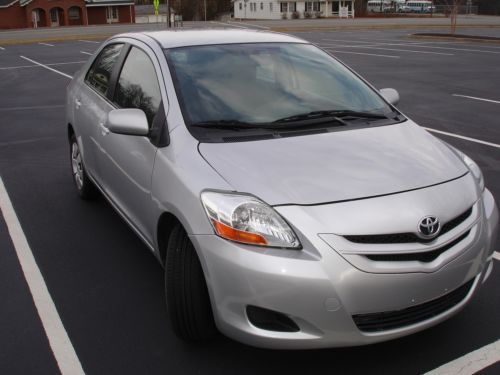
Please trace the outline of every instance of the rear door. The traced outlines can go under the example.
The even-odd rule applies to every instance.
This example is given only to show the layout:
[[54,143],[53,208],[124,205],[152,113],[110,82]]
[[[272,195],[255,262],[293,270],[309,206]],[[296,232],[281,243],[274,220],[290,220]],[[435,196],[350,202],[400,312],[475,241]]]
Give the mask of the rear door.
[[85,166],[90,175],[100,184],[100,179],[96,156],[99,146],[97,142],[108,113],[113,107],[108,97],[113,89],[111,82],[113,73],[124,47],[124,43],[115,43],[105,46],[96,58],[85,75],[84,82],[74,97],[74,116],[77,126],[77,136],[80,143]]
[[[134,227],[151,243],[153,238],[154,219],[152,214],[154,203],[151,198],[151,179],[157,147],[151,137],[122,135],[104,131],[97,134],[99,142],[98,163],[105,191],[119,209],[129,220]],[[145,112],[150,128],[159,121],[164,123],[165,114],[160,87],[159,65],[156,56],[146,45],[134,40],[134,44],[127,46],[127,54],[116,78],[116,85],[112,101],[115,108],[137,108]]]

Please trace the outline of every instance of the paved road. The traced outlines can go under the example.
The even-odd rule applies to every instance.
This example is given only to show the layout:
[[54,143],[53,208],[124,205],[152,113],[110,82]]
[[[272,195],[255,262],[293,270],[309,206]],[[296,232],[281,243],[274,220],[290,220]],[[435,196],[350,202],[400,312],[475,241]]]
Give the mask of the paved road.
[[[500,283],[500,262],[496,262],[497,268],[469,306],[454,318],[432,329],[395,341],[359,348],[306,351],[271,351],[251,348],[221,337],[211,344],[188,345],[175,339],[167,321],[163,293],[163,271],[151,254],[103,199],[89,203],[80,201],[76,196],[71,179],[63,111],[67,77],[37,66],[19,57],[24,56],[72,76],[88,56],[99,45],[88,40],[57,43],[9,46],[0,51],[0,173],[33,253],[68,334],[85,371],[90,374],[166,374],[314,374],[318,373],[389,374],[417,374],[430,370],[499,339]],[[500,145],[499,111],[500,103],[471,99],[464,96],[500,101],[500,46],[474,43],[426,42],[410,40],[405,36],[413,30],[373,30],[369,31],[296,33],[319,44],[348,64],[379,88],[393,87],[399,90],[402,98],[400,108],[410,117],[427,127]],[[51,352],[3,220],[0,215],[0,356],[0,374],[57,374],[57,364]],[[500,200],[500,148],[450,136],[441,137],[473,157],[482,166],[487,185]],[[488,369],[483,373],[499,373],[499,364]]]

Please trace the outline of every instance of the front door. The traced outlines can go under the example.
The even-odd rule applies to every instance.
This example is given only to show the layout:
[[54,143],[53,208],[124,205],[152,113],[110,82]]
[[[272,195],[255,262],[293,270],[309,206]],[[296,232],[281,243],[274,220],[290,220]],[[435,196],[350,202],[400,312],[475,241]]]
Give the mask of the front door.
[[73,106],[75,120],[79,125],[79,130],[78,139],[87,171],[101,186],[101,180],[98,168],[96,154],[99,153],[98,137],[103,130],[103,125],[107,119],[108,112],[114,108],[107,98],[110,91],[110,83],[113,70],[123,48],[123,43],[118,44],[111,44],[103,48],[88,70],[84,79],[85,83],[75,95]]
[[[99,138],[98,164],[104,190],[122,213],[126,216],[145,239],[152,243],[154,236],[153,231],[155,227],[151,213],[154,209],[151,194],[151,183],[153,169],[157,148],[148,137],[101,132]],[[154,64],[147,53],[136,46],[132,46],[124,62],[114,91],[113,104],[118,108],[137,108],[143,110],[148,120],[150,128],[163,103],[158,78]]]
[[50,14],[51,26],[59,26],[59,12],[58,8],[54,8],[50,10]]

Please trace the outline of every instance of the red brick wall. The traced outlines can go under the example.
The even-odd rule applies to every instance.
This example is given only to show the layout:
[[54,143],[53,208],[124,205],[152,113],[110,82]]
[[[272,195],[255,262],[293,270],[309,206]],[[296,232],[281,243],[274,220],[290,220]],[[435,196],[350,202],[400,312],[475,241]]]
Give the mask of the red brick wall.
[[[106,7],[85,7],[85,0],[34,0],[25,7],[20,7],[19,2],[7,8],[0,8],[0,29],[21,28],[34,27],[32,19],[32,10],[39,8],[44,10],[44,15],[41,15],[42,19],[38,26],[41,27],[51,25],[50,16],[50,10],[53,8],[61,8],[59,16],[59,20],[60,26],[75,25],[86,25],[88,20],[88,25],[107,24],[106,15]],[[135,9],[133,5],[118,6],[118,23],[135,23]],[[74,6],[79,6],[81,16],[79,20],[69,20],[68,9]]]
[[50,9],[57,7],[63,10],[60,15],[59,20],[61,26],[69,25],[69,18],[67,13],[69,8],[73,6],[77,6],[80,7],[82,16],[81,20],[81,24],[85,24],[85,0],[53,0],[49,1],[43,0],[34,0],[23,8],[26,8],[26,12],[27,22],[29,27],[33,27],[33,23],[31,19],[31,13],[33,9],[40,8],[45,10],[46,20],[46,25],[50,27]]
[[18,3],[6,8],[0,8],[0,29],[20,28],[24,28],[28,27],[26,18],[26,14],[25,9],[20,7],[19,3]]

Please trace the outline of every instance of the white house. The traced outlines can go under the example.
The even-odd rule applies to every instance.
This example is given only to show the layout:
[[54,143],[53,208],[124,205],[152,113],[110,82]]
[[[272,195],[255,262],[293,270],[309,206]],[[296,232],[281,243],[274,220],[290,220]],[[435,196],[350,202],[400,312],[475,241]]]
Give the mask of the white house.
[[354,0],[304,1],[293,1],[259,0],[234,0],[234,18],[239,19],[271,19],[296,18],[335,17],[354,17]]

